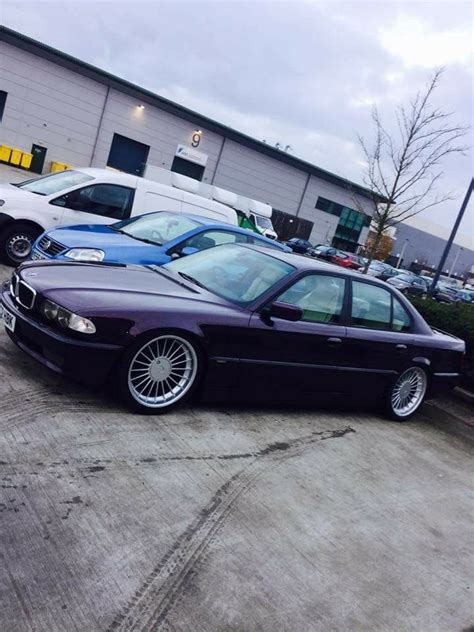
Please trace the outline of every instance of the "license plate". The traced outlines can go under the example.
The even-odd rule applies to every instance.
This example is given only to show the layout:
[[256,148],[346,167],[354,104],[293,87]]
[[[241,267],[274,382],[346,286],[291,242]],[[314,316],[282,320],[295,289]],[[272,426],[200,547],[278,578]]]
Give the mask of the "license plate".
[[12,332],[14,332],[15,327],[16,317],[5,308],[4,306],[0,305],[0,316],[3,321],[5,328],[11,331]]

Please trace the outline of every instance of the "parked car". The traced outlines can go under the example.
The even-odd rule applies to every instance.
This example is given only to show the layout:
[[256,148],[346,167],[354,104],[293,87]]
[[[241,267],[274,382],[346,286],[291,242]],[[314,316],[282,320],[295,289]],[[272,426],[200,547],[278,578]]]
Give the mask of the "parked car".
[[387,283],[391,284],[404,294],[418,296],[425,298],[428,296],[428,290],[425,282],[420,278],[416,276],[408,274],[401,274],[394,276],[387,279]]
[[449,304],[454,302],[454,298],[448,293],[443,290],[442,284],[438,284],[433,292],[431,291],[431,287],[433,279],[425,275],[420,275],[417,277],[425,282],[427,290],[428,295],[432,298],[438,302],[442,303]]
[[455,384],[461,369],[465,345],[461,339],[431,329],[407,299],[389,285],[347,270],[332,268],[313,259],[253,246],[223,245],[170,262],[163,267],[114,265],[100,263],[28,262],[20,266],[0,293],[4,324],[8,335],[23,351],[51,369],[97,386],[109,378],[128,405],[142,412],[164,412],[188,398],[199,387],[204,397],[257,399],[274,404],[279,401],[310,402],[324,393],[341,398],[356,394],[364,400],[379,398],[390,416],[402,422],[416,412],[427,394],[436,394],[440,386]]
[[360,266],[355,266],[350,256],[346,253],[333,247],[329,246],[320,245],[315,248],[314,251],[315,256],[318,258],[343,267],[348,268],[357,268]]
[[389,279],[398,275],[399,273],[398,269],[384,263],[376,261],[373,261],[370,265],[367,271],[368,275],[379,279],[385,281]]
[[[228,206],[178,188],[164,185],[139,177],[104,169],[85,168],[78,170],[70,170],[38,177],[18,184],[0,185],[0,259],[11,265],[17,265],[28,258],[34,242],[41,233],[54,227],[75,224],[108,224],[161,208],[176,212],[185,212],[208,217],[216,221],[238,225],[237,211]],[[172,174],[178,179],[181,174]]]
[[307,240],[295,237],[283,242],[286,245],[290,248],[293,252],[301,254],[312,254],[314,249],[312,244]]
[[100,225],[82,225],[56,228],[41,235],[35,243],[32,250],[31,259],[60,259],[68,261],[104,261],[109,262],[162,265],[177,257],[186,255],[224,243],[249,243],[284,251],[291,251],[288,247],[248,230],[227,224],[218,224],[209,218],[163,211],[159,211],[122,221],[108,226]]
[[346,253],[347,255],[351,260],[353,264],[351,267],[354,269],[360,269],[364,268],[368,260],[364,257],[363,256],[352,253]]

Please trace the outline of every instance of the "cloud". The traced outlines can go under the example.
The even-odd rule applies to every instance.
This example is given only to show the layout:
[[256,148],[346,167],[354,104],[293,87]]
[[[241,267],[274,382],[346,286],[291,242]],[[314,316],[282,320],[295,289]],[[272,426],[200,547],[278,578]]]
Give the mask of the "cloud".
[[401,59],[404,65],[408,68],[418,66],[429,68],[448,65],[454,63],[468,65],[472,62],[473,47],[472,30],[470,24],[462,25],[446,30],[441,27],[430,29],[429,25],[420,18],[404,14],[398,17],[393,24],[388,27],[383,27],[379,29],[378,37],[382,47],[392,55]]
[[[473,19],[468,3],[418,2],[274,2],[152,1],[83,2],[79,0],[40,2],[1,0],[2,23],[187,106],[270,144],[291,145],[293,154],[360,183],[362,156],[356,141],[357,135],[371,136],[370,109],[376,103],[388,126],[395,106],[410,99],[425,84],[432,66],[443,62],[447,69],[436,95],[436,106],[455,113],[455,121],[465,124],[472,120],[472,69],[467,52],[467,27]],[[446,162],[443,189],[456,191],[461,199],[472,173],[469,157],[456,157]],[[450,225],[461,200],[457,200],[452,205],[432,212],[442,224]]]

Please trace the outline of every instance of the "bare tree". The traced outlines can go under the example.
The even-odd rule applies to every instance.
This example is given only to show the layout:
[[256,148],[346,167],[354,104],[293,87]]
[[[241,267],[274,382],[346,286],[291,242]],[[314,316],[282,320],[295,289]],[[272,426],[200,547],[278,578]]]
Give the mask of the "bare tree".
[[465,152],[468,147],[458,143],[470,128],[452,124],[452,113],[442,111],[432,106],[431,102],[433,94],[439,84],[443,71],[439,68],[433,75],[422,92],[418,92],[415,98],[407,105],[400,105],[396,110],[396,133],[390,133],[384,125],[376,106],[371,113],[374,126],[374,137],[369,145],[361,135],[358,139],[364,153],[366,164],[364,183],[373,194],[374,210],[372,226],[375,233],[369,253],[369,265],[387,228],[395,225],[427,209],[453,199],[451,194],[438,194],[436,190],[443,173],[441,164],[448,155]]

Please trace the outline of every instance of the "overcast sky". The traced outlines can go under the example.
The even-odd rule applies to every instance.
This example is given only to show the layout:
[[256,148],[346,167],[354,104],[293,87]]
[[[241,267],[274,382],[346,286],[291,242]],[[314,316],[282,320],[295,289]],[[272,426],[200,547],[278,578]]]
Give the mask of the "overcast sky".
[[[362,179],[363,162],[356,135],[370,136],[370,109],[375,102],[388,120],[396,105],[409,99],[426,81],[436,66],[445,66],[445,73],[436,97],[436,105],[455,114],[456,123],[472,125],[473,98],[472,3],[444,2],[251,2],[136,2],[85,2],[31,2],[0,0],[2,23],[260,139],[291,145],[293,154],[360,183]],[[440,192],[453,191],[457,199],[427,213],[429,219],[445,226],[451,226],[473,172],[471,154],[447,159]],[[474,200],[461,228],[465,236],[474,235]],[[472,134],[466,141],[472,145]]]

